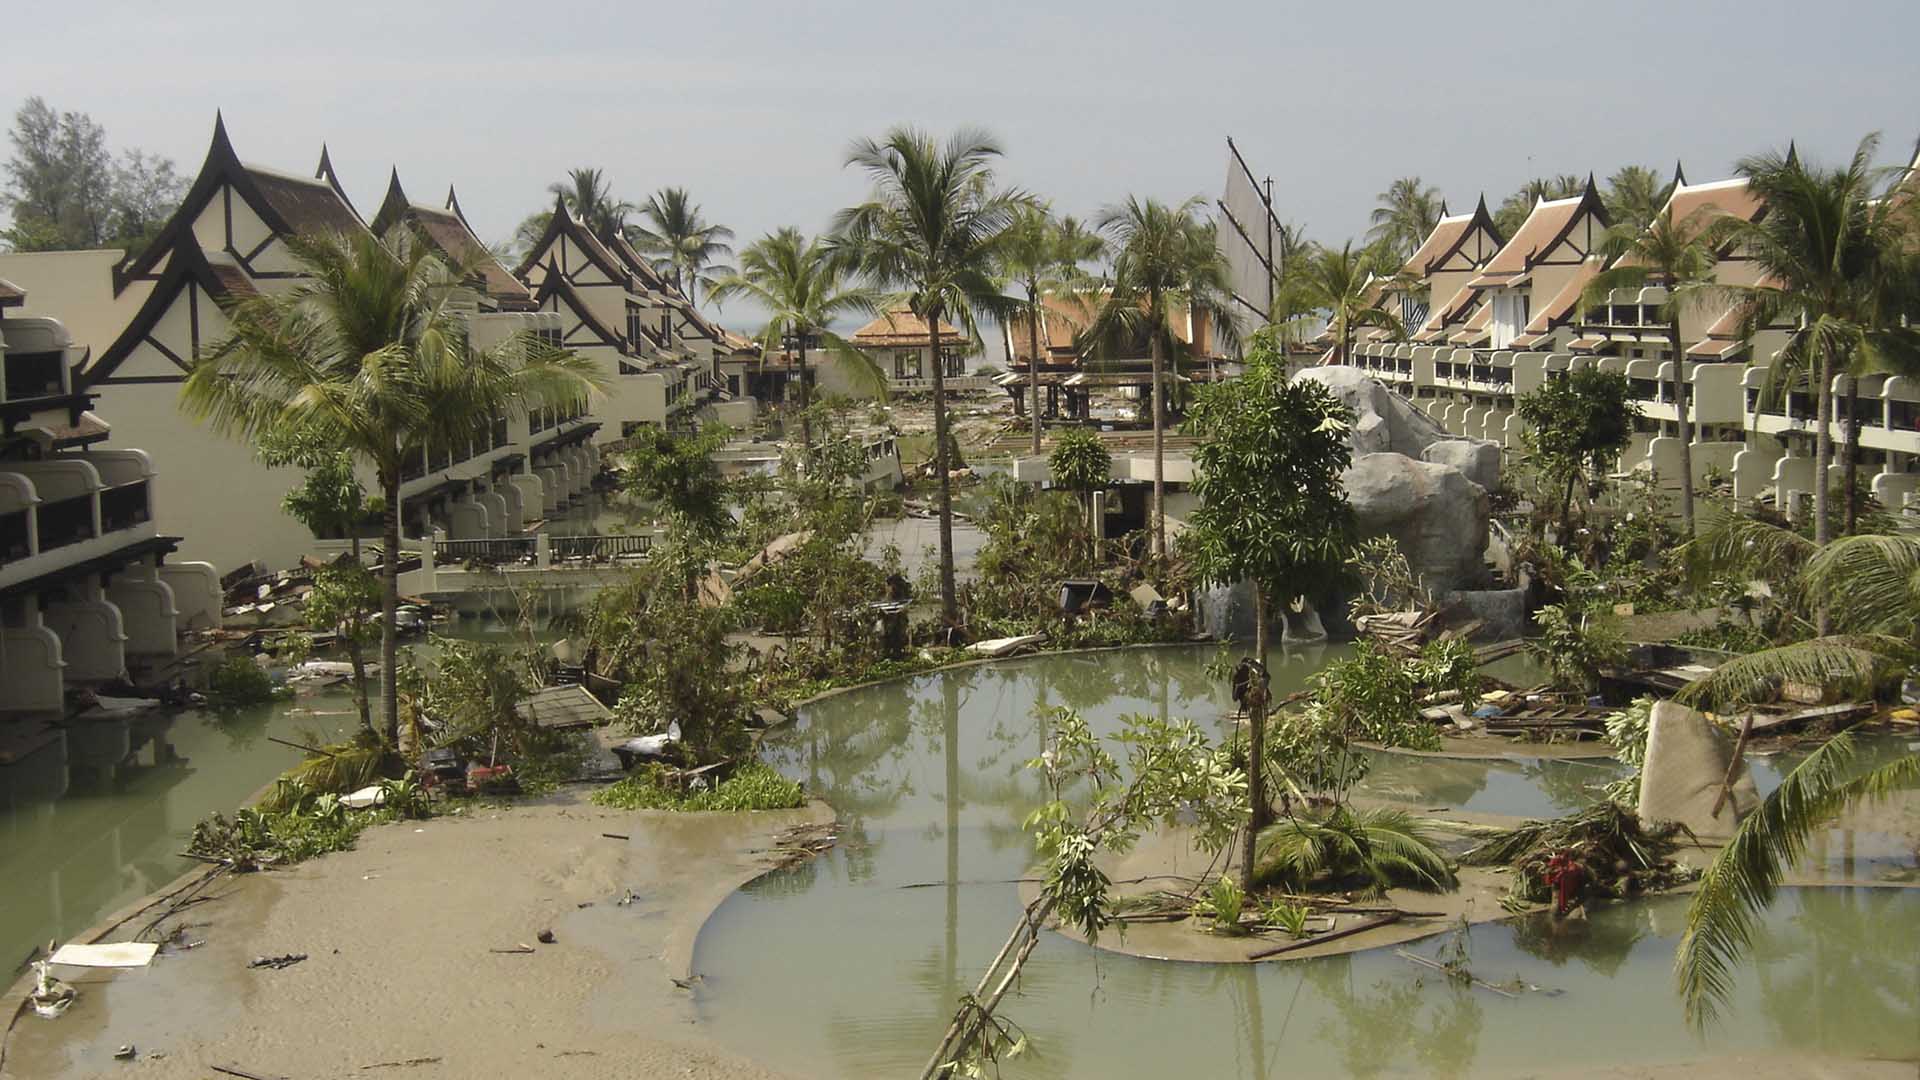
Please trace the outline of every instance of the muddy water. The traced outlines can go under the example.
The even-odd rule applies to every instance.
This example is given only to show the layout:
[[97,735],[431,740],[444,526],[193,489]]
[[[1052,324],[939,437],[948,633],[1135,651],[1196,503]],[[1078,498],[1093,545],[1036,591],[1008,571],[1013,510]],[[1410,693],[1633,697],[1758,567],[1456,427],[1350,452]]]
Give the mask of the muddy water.
[[[1484,925],[1470,934],[1471,966],[1488,979],[1520,978],[1553,991],[1512,999],[1448,986],[1387,951],[1309,962],[1216,968],[1098,954],[1055,936],[1044,938],[1005,1013],[1032,1035],[1033,1055],[1005,1065],[1007,1077],[1062,1077],[1479,1075],[1683,1061],[1729,1053],[1920,1057],[1920,890],[1789,890],[1767,919],[1757,952],[1765,963],[1742,973],[1735,1013],[1712,1042],[1700,1042],[1681,1025],[1668,974],[1685,900],[1601,909],[1589,922]],[[939,674],[828,699],[771,751],[782,769],[806,780],[842,814],[843,841],[828,857],[761,880],[724,903],[696,943],[702,1016],[723,1042],[801,1076],[911,1076],[1018,914],[1014,879],[1027,870],[1031,851],[1019,821],[1040,795],[1022,765],[1039,751],[1036,703],[1071,704],[1108,731],[1130,711],[1219,717],[1223,705],[1195,650],[1047,658]],[[1367,787],[1421,805],[1465,805],[1505,813],[1560,813],[1593,797],[1615,770],[1562,762],[1419,762],[1384,758]],[[1319,658],[1282,668],[1279,692],[1294,688]]]
[[36,945],[73,936],[119,908],[182,874],[191,864],[179,856],[196,822],[211,811],[231,811],[280,771],[300,761],[300,752],[267,740],[269,735],[299,741],[308,730],[329,734],[354,724],[349,696],[329,692],[220,717],[206,712],[149,713],[131,720],[85,722],[72,728],[64,753],[57,746],[4,769],[0,779],[0,984],[12,981],[16,967]]

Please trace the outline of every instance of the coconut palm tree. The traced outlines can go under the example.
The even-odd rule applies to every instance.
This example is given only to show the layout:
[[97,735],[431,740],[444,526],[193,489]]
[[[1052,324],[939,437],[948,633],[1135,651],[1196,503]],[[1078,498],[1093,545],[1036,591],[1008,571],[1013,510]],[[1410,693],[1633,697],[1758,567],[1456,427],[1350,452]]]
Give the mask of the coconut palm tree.
[[1663,184],[1654,170],[1638,165],[1627,165],[1618,170],[1608,178],[1604,202],[1610,220],[1617,225],[1627,225],[1640,230],[1649,227],[1666,203],[1672,186]]
[[1424,184],[1417,175],[1394,180],[1387,190],[1377,195],[1378,203],[1371,216],[1372,226],[1367,235],[1370,243],[1383,243],[1396,257],[1396,263],[1405,261],[1435,228],[1441,218],[1441,198],[1438,189]]
[[1024,294],[1016,298],[1012,310],[1026,322],[1030,355],[1031,454],[1037,456],[1043,451],[1039,380],[1040,336],[1044,297],[1052,295],[1062,302],[1046,313],[1047,318],[1060,317],[1074,323],[1072,312],[1092,308],[1080,291],[1085,274],[1079,266],[1103,249],[1099,235],[1085,232],[1071,217],[1058,222],[1046,207],[1036,205],[1019,210],[1003,235],[1000,247],[1001,273]]
[[[1800,605],[1825,604],[1833,623],[1832,634],[1738,657],[1683,690],[1681,701],[1727,714],[1771,697],[1786,679],[1871,693],[1871,686],[1896,679],[1920,656],[1920,542],[1905,536],[1861,535],[1816,545],[1786,530],[1748,519],[1727,518],[1689,546],[1701,566],[1743,572],[1769,569],[1787,579],[1786,594]],[[1750,948],[1758,914],[1769,905],[1786,873],[1804,856],[1809,840],[1846,809],[1920,786],[1920,754],[1909,753],[1864,773],[1855,766],[1853,744],[1840,734],[1807,757],[1741,824],[1705,873],[1688,909],[1687,927],[1675,959],[1676,978],[1688,1019],[1699,1026],[1710,1022],[1731,992],[1732,969]]]
[[836,214],[834,228],[841,257],[854,261],[879,287],[898,290],[896,298],[925,323],[931,356],[942,612],[949,626],[957,621],[953,565],[949,430],[940,330],[941,318],[949,316],[977,341],[976,310],[1003,317],[1008,307],[997,278],[1001,235],[1031,198],[996,186],[993,164],[1004,153],[998,142],[982,131],[962,128],[942,144],[918,129],[897,126],[879,140],[864,138],[853,143],[845,163],[866,172],[874,186],[868,201]]
[[1376,326],[1386,328],[1396,335],[1404,333],[1398,318],[1378,305],[1378,298],[1369,298],[1372,278],[1364,251],[1355,252],[1350,240],[1339,250],[1317,245],[1301,255],[1296,261],[1297,275],[1293,283],[1301,300],[1312,310],[1327,312],[1334,337],[1336,352],[1333,363],[1346,364],[1351,354],[1353,331],[1358,326]]
[[684,188],[666,187],[650,196],[637,210],[648,225],[627,226],[628,239],[642,252],[655,257],[655,265],[690,301],[697,302],[696,289],[710,290],[716,281],[731,274],[732,268],[717,261],[735,254],[729,242],[735,237],[731,229],[704,221],[699,204],[693,202]]
[[1592,278],[1581,294],[1583,307],[1605,306],[1614,289],[1637,289],[1652,283],[1664,286],[1670,295],[1663,306],[1669,355],[1673,362],[1673,392],[1678,418],[1678,435],[1680,442],[1680,509],[1683,533],[1690,538],[1695,532],[1692,461],[1693,428],[1688,397],[1689,384],[1683,375],[1684,359],[1681,331],[1681,316],[1709,297],[1715,277],[1716,247],[1709,236],[1714,212],[1705,207],[1676,222],[1669,207],[1645,227],[1623,222],[1609,227],[1600,248],[1612,265]]
[[601,170],[597,168],[574,168],[569,171],[567,180],[550,185],[548,191],[562,200],[572,214],[598,236],[613,235],[620,232],[627,218],[635,209],[632,203],[615,198]]
[[781,350],[787,340],[795,341],[803,446],[811,446],[809,349],[816,342],[841,361],[856,381],[883,397],[886,386],[884,373],[873,359],[830,329],[835,322],[850,315],[876,312],[879,302],[876,292],[850,284],[846,266],[834,257],[827,246],[789,227],[763,236],[740,252],[740,269],[720,277],[710,285],[709,297],[717,303],[736,297],[747,297],[768,312],[758,339],[763,356]]
[[1196,306],[1216,316],[1215,328],[1225,341],[1234,338],[1234,324],[1225,314],[1224,298],[1229,292],[1226,267],[1215,243],[1210,223],[1200,217],[1202,201],[1195,197],[1173,206],[1151,198],[1132,197],[1102,211],[1098,227],[1109,236],[1115,252],[1111,292],[1086,335],[1098,341],[1116,333],[1128,340],[1147,339],[1150,352],[1154,473],[1151,516],[1152,552],[1162,556],[1166,551],[1164,508],[1164,438],[1167,419],[1166,401],[1169,385],[1164,368],[1173,325]]
[[1736,168],[1767,209],[1756,221],[1725,217],[1715,226],[1715,243],[1743,246],[1764,275],[1760,285],[1723,287],[1735,298],[1745,333],[1780,324],[1795,326],[1769,378],[1775,386],[1811,375],[1816,402],[1814,518],[1816,543],[1832,539],[1828,474],[1832,459],[1833,386],[1836,375],[1869,364],[1885,369],[1912,370],[1920,363],[1920,335],[1893,320],[1904,306],[1893,299],[1911,281],[1907,200],[1877,197],[1885,171],[1872,165],[1879,137],[1864,138],[1847,164],[1831,170],[1807,166],[1793,149],[1744,159]]
[[599,383],[589,362],[519,334],[485,350],[470,345],[464,320],[448,307],[474,268],[450,268],[433,254],[434,244],[396,232],[383,239],[368,233],[291,237],[285,243],[306,274],[291,291],[242,301],[229,312],[230,334],[188,374],[182,393],[182,408],[225,434],[251,441],[295,433],[344,449],[374,471],[385,505],[382,608],[383,716],[388,742],[398,745],[396,618],[400,540],[400,487],[403,468],[433,445],[465,442],[500,415],[580,400]]

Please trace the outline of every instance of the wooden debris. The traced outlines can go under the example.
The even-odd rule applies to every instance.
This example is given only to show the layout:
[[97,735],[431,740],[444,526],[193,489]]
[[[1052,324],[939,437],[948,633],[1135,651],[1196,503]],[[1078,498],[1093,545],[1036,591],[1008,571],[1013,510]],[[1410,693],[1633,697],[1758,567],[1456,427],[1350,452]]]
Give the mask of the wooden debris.
[[249,969],[269,968],[279,970],[302,962],[308,958],[308,954],[300,953],[290,953],[277,956],[260,956],[255,958],[247,965]]
[[[1444,965],[1427,957],[1421,956],[1402,949],[1394,949],[1395,954],[1405,960],[1430,969],[1444,973],[1450,978],[1458,977],[1455,972]],[[1483,981],[1469,972],[1464,974],[1466,979],[1473,986],[1493,992],[1507,998],[1517,998],[1518,994],[1499,986]]]
[[442,1058],[438,1056],[427,1056],[401,1060],[378,1062],[360,1066],[362,1071],[386,1068],[410,1067],[428,1064],[441,1064]]
[[1254,952],[1248,955],[1248,960],[1259,960],[1365,932],[1399,922],[1403,917],[1403,913],[1396,910],[1355,924],[1345,928]]

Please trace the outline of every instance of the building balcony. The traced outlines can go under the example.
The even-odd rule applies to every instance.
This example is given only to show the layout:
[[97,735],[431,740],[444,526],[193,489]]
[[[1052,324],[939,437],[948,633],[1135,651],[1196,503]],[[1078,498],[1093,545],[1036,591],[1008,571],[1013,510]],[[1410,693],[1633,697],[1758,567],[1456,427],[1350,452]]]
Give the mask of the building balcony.
[[50,458],[32,462],[11,462],[0,473],[0,588],[18,585],[155,536],[150,467],[144,454],[137,451],[116,451],[108,455]]

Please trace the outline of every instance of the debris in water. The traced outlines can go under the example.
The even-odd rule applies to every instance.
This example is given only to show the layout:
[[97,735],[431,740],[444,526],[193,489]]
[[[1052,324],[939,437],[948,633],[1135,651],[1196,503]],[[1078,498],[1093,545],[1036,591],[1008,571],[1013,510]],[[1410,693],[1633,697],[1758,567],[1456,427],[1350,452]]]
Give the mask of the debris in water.
[[554,933],[549,929],[542,929],[536,936],[538,941],[542,944],[553,944],[556,940]]
[[90,945],[70,943],[62,946],[49,958],[51,963],[72,966],[118,968],[143,967],[150,964],[158,950],[158,944],[150,942],[120,942]]
[[492,953],[499,954],[530,954],[536,951],[533,947],[524,944],[520,944],[510,948],[495,948],[488,950]]
[[695,984],[700,983],[704,981],[704,976],[696,973],[691,975],[685,979],[674,977],[669,978],[677,988],[684,990],[691,990]]
[[77,993],[74,988],[52,975],[50,962],[43,960],[35,960],[32,965],[35,977],[35,987],[28,997],[37,1014],[46,1018],[57,1018],[71,1005]]
[[442,1059],[437,1056],[425,1056],[399,1060],[378,1062],[360,1066],[362,1071],[386,1068],[398,1068],[440,1063]]
[[113,1057],[119,1060],[130,1060],[134,1058],[137,1052],[136,1047],[132,1044],[126,1044],[121,1046],[114,1052]]
[[308,958],[308,954],[300,953],[290,953],[277,956],[259,956],[253,959],[247,966],[251,969],[263,968],[282,969],[304,961]]

